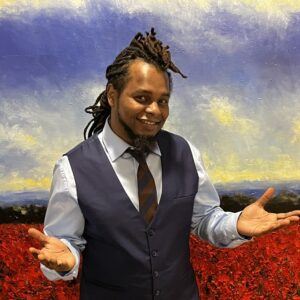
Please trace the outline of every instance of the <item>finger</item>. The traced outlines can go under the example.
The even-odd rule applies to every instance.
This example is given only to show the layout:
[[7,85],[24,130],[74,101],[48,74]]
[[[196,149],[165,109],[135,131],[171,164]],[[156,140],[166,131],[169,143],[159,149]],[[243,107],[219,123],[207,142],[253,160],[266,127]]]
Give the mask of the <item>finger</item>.
[[48,264],[48,260],[46,258],[45,260],[45,256],[42,252],[36,253],[38,252],[33,252],[35,253],[32,253],[35,258],[39,260],[39,262],[43,263],[45,266],[47,262]]
[[38,258],[42,264],[43,264],[49,268],[53,269],[56,264],[56,258],[51,257],[48,253],[44,252],[41,252],[38,256]]
[[30,247],[29,250],[32,254],[36,253],[34,254],[38,254],[42,251],[33,247]]
[[266,206],[265,205],[270,199],[273,195],[275,190],[273,189],[275,188],[272,187],[268,188],[264,194],[255,202],[262,207]]
[[292,222],[296,222],[300,220],[300,217],[298,216],[293,216],[286,218],[286,219]]
[[35,258],[38,258],[38,255],[42,252],[40,250],[32,247],[31,248],[30,246],[29,251]]
[[289,225],[291,222],[291,220],[287,219],[283,219],[285,220],[278,220],[278,224],[277,222],[278,226],[278,228],[282,228],[281,227]]
[[49,255],[49,253],[42,250],[40,250],[36,249],[32,247],[31,246],[30,251],[39,261],[42,264],[46,267],[53,270],[60,271],[61,266],[59,266],[56,258]]
[[265,231],[264,229],[259,235],[256,236],[260,236],[274,231],[279,229],[283,227],[292,224],[290,223],[297,220],[293,218],[299,218],[294,216],[292,217],[275,221],[272,225],[267,227]]
[[293,216],[300,216],[300,210],[295,210],[290,212],[284,213],[279,213],[277,214],[277,218],[280,219],[287,218]]
[[55,258],[50,258],[46,255],[45,254],[44,259],[41,260],[41,263],[47,267],[47,268],[55,270],[59,272],[61,271],[65,271],[66,269],[66,264],[62,262],[62,261]]
[[290,220],[288,219],[283,219],[281,220],[277,220],[267,231],[267,232],[271,232],[280,228],[284,226],[286,226],[290,224]]
[[30,228],[28,231],[28,234],[33,238],[37,240],[43,244],[44,244],[48,241],[48,237],[40,231],[34,228]]
[[40,263],[44,265],[46,267],[50,269],[55,269],[55,266],[50,262],[46,259],[40,259]]
[[68,264],[66,262],[59,259],[57,261],[57,269],[60,271],[66,271],[64,270],[68,269]]
[[61,258],[57,258],[56,265],[57,263],[57,267],[56,270],[60,272],[67,272],[71,271],[75,264],[75,261],[74,263],[70,262],[70,260],[69,259]]

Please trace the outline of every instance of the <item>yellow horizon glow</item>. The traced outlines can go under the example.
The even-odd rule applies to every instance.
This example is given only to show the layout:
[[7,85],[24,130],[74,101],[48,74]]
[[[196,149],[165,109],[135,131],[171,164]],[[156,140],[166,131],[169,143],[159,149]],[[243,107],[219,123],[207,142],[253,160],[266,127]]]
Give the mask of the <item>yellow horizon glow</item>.
[[206,152],[203,156],[204,165],[208,168],[207,169],[209,176],[214,183],[233,183],[245,181],[293,181],[300,180],[300,163],[297,164],[289,155],[285,154],[278,155],[276,160],[271,161],[267,161],[257,158],[251,160],[248,164],[243,162],[235,154],[228,157],[222,166],[218,165],[210,159],[209,155]]
[[51,183],[51,178],[49,177],[44,177],[39,179],[27,178],[13,177],[11,177],[6,179],[4,178],[0,181],[1,185],[0,192],[16,192],[21,191],[40,190],[49,190]]
[[[212,182],[216,184],[223,184],[236,183],[246,181],[272,181],[276,182],[285,181],[295,181],[300,179],[300,164],[295,166],[295,162],[287,155],[280,155],[277,160],[271,161],[264,161],[260,159],[253,159],[249,165],[243,164],[237,156],[232,155],[226,160],[222,166],[218,165],[218,167],[205,152],[203,156],[204,165],[207,167],[207,171]],[[39,179],[27,178],[23,178],[15,176],[11,176],[10,178],[3,178],[0,183],[0,192],[15,192],[35,190],[49,190],[51,185],[51,177],[43,177]]]

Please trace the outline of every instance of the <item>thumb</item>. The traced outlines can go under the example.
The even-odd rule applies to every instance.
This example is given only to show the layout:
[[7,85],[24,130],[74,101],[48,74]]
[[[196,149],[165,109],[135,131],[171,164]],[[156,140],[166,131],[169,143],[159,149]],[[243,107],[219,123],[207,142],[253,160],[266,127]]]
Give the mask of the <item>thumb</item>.
[[48,240],[48,236],[47,236],[40,231],[34,228],[30,228],[28,231],[28,234],[33,238],[37,240],[44,245]]
[[264,207],[266,204],[272,197],[275,191],[276,190],[272,187],[269,187],[265,192],[256,202],[259,206]]

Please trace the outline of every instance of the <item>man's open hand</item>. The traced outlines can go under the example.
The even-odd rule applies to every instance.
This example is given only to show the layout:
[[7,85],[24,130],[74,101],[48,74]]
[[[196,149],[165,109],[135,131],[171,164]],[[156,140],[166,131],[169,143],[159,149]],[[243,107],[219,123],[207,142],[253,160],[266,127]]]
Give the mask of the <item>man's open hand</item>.
[[246,207],[242,212],[238,220],[237,225],[237,229],[239,234],[250,237],[257,236],[267,233],[284,226],[288,225],[294,221],[299,221],[300,210],[297,210],[286,213],[271,213],[267,212],[264,208],[265,204],[270,200],[274,193],[274,188],[269,188],[257,201],[250,205]]
[[67,272],[71,270],[74,266],[76,261],[74,256],[69,249],[63,242],[58,239],[54,237],[47,236],[38,230],[33,228],[29,228],[28,232],[31,237],[37,240],[41,243],[42,247],[41,249],[37,249],[32,247],[28,249],[33,255],[36,258],[44,265],[50,269],[52,269],[58,272]]

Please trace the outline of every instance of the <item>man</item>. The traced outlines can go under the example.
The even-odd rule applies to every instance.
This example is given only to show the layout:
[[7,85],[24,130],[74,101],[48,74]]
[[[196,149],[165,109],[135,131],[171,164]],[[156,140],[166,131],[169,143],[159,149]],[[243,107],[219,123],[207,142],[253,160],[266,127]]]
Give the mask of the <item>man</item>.
[[190,231],[217,246],[224,247],[233,247],[243,243],[251,238],[299,220],[300,210],[282,214],[267,213],[263,207],[274,192],[270,188],[261,198],[240,213],[224,212],[219,206],[219,198],[204,169],[197,149],[181,137],[162,130],[169,113],[169,101],[172,84],[169,69],[184,76],[172,61],[167,47],[163,47],[153,29],[144,36],[140,32],[107,69],[106,76],[108,81],[105,91],[101,93],[93,106],[85,110],[93,115],[93,119],[87,126],[84,133],[89,138],[70,151],[57,163],[54,173],[50,199],[45,220],[45,235],[32,228],[28,233],[42,243],[42,249],[29,248],[31,252],[41,263],[44,274],[51,280],[61,279],[68,280],[77,276],[80,254],[83,249],[83,265],[81,279],[81,299],[136,299],[193,300],[199,299],[195,278],[189,259],[189,237]]

